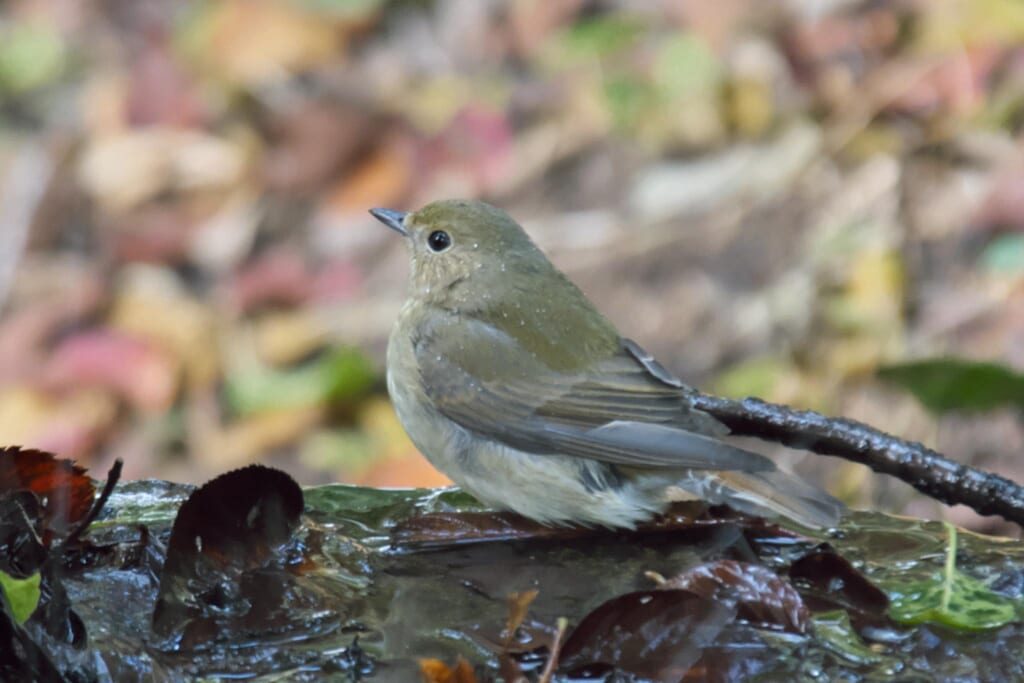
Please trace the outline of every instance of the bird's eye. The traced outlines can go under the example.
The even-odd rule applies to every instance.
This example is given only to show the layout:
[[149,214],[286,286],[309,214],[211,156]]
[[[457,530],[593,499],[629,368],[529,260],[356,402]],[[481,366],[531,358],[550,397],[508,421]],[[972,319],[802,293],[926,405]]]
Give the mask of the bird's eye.
[[450,235],[446,232],[441,230],[435,230],[428,235],[427,242],[432,251],[437,252],[443,252],[451,246],[452,242]]

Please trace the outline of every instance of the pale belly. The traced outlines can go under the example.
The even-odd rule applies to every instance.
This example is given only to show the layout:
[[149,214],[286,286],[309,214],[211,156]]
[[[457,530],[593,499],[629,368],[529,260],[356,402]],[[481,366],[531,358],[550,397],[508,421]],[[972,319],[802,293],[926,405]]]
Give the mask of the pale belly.
[[633,528],[638,522],[645,521],[664,508],[664,499],[649,488],[641,488],[629,480],[614,486],[594,486],[592,477],[589,486],[580,468],[603,466],[568,456],[530,454],[473,434],[434,410],[420,389],[419,376],[401,369],[415,367],[412,363],[392,362],[396,354],[413,354],[407,342],[392,340],[389,344],[388,389],[398,417],[414,444],[435,467],[486,505],[499,509],[511,510],[542,523]]

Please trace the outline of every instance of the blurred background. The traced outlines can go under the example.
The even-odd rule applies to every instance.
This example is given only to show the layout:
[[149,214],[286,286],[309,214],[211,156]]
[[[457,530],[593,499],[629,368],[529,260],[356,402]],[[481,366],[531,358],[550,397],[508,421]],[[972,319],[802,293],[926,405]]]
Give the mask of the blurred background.
[[[0,443],[41,447],[78,460],[100,477],[116,456],[126,459],[126,477],[198,482],[253,461],[282,466],[304,483],[341,481],[378,486],[434,486],[446,483],[409,444],[388,403],[382,378],[384,343],[407,287],[404,244],[365,213],[370,206],[411,209],[437,198],[478,197],[507,208],[617,325],[687,381],[707,391],[766,399],[851,417],[938,448],[950,457],[1024,481],[1024,376],[1024,283],[1024,5],[1018,0],[403,0],[7,0],[0,19]],[[854,506],[952,520],[973,529],[1017,535],[1015,527],[927,500],[904,485],[840,460],[786,451],[780,457]]]

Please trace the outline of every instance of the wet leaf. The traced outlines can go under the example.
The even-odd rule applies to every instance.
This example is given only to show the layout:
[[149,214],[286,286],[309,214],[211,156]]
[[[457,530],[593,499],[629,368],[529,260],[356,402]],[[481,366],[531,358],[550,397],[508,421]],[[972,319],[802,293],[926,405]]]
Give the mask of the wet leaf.
[[0,592],[2,592],[11,608],[15,620],[19,623],[24,623],[31,615],[39,604],[40,596],[40,581],[41,575],[37,572],[26,578],[22,579],[15,578],[0,570]]
[[884,615],[889,606],[889,600],[883,591],[872,583],[845,558],[831,551],[816,551],[807,554],[793,562],[789,573],[802,592],[809,592],[817,598],[828,598],[833,604],[838,605],[849,611],[855,611],[878,616]]
[[926,580],[902,583],[897,580],[884,584],[892,600],[891,614],[896,621],[906,624],[935,623],[958,629],[971,630],[983,630],[997,628],[1016,620],[1018,606],[1015,602],[987,588],[983,583],[958,569],[956,565],[957,551],[957,531],[953,525],[945,523],[948,536],[945,565],[942,570]]
[[34,450],[24,450],[16,447],[0,448],[0,494],[19,491],[30,491],[42,502],[42,513],[44,528],[59,534],[70,528],[84,517],[93,503],[95,488],[85,469],[68,460],[58,459],[50,453]]
[[[162,637],[187,635],[193,644],[208,636],[210,630],[226,629],[234,616],[249,628],[276,614],[265,602],[272,604],[288,595],[286,575],[282,572],[260,571],[280,564],[282,548],[291,540],[303,508],[303,496],[300,488],[286,473],[266,467],[255,465],[221,475],[194,492],[179,510],[168,544],[167,557],[161,574],[159,592],[153,616],[153,630]],[[252,601],[259,601],[262,609],[256,610]]]
[[477,683],[477,679],[470,663],[460,656],[453,667],[437,659],[422,659],[419,664],[423,682],[428,683]]
[[856,664],[872,664],[883,661],[884,657],[867,646],[859,637],[851,622],[849,614],[843,610],[830,611],[814,615],[813,622],[816,637],[823,641],[831,651],[838,654],[849,662]]
[[699,660],[704,648],[712,644],[725,626],[736,617],[736,609],[727,604],[683,590],[660,590],[628,593],[605,602],[581,620],[567,640],[562,650],[561,667],[577,674],[582,669],[603,665],[660,683],[677,683],[695,662]]
[[878,376],[885,381],[898,385],[911,393],[932,412],[941,413],[952,411],[977,412],[991,410],[1001,406],[1024,406],[1024,376],[1007,367],[993,363],[950,357],[922,360],[884,366],[878,370]]
[[519,592],[514,592],[509,594],[507,599],[508,605],[508,616],[505,628],[505,639],[503,647],[507,649],[509,643],[522,624],[529,609],[530,605],[537,596],[539,591],[535,589]]
[[792,633],[805,633],[808,626],[809,612],[798,593],[791,585],[770,569],[755,564],[728,560],[721,560],[702,564],[690,568],[659,585],[660,589],[688,590],[702,596],[736,606],[740,617],[748,621],[781,628]]

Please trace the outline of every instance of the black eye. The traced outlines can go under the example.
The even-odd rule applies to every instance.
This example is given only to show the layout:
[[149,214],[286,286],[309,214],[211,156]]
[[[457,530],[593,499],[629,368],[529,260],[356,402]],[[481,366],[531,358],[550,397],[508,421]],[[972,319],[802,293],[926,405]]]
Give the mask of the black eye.
[[447,232],[440,230],[435,230],[428,235],[427,242],[429,247],[435,252],[442,252],[451,246],[451,238]]

